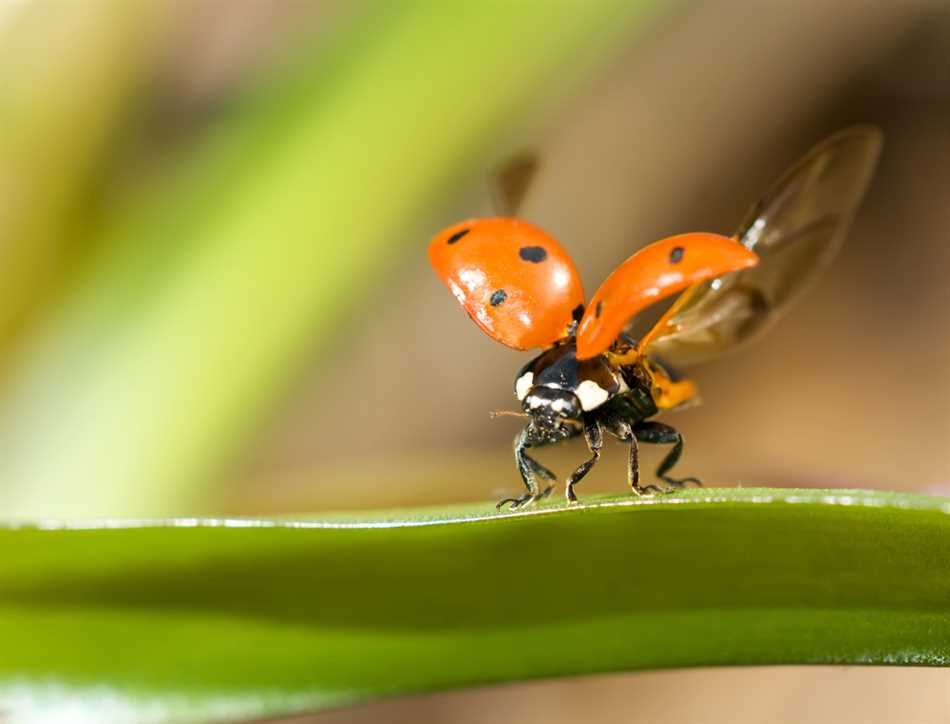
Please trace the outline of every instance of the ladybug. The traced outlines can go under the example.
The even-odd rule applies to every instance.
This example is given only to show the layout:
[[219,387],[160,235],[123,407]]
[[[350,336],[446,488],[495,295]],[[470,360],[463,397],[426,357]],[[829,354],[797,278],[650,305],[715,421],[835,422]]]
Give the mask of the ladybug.
[[[730,350],[762,333],[836,255],[874,172],[883,139],[878,129],[862,126],[839,131],[812,149],[755,204],[732,237],[702,232],[680,234],[647,245],[628,258],[603,283],[587,304],[576,267],[566,249],[540,227],[513,217],[538,164],[531,158],[518,159],[501,173],[496,183],[507,217],[465,220],[439,232],[428,245],[431,265],[478,327],[497,341],[516,350],[543,350],[517,373],[513,389],[527,423],[514,442],[515,461],[527,492],[519,497],[502,499],[497,506],[523,507],[549,495],[557,476],[528,454],[530,450],[583,435],[591,455],[566,478],[567,502],[576,503],[575,487],[600,458],[605,432],[629,445],[628,484],[634,494],[643,495],[700,483],[695,477],[677,478],[670,474],[683,452],[683,437],[675,428],[650,418],[699,401],[695,383],[679,377],[671,365],[686,366]],[[640,484],[637,442],[672,445],[655,474],[664,487]],[[641,313],[662,300],[673,301],[652,326],[637,332]]]

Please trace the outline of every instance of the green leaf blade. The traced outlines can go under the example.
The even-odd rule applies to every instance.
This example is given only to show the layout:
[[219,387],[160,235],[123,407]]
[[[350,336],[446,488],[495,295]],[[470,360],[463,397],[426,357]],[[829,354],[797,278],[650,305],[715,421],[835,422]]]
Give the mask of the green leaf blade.
[[658,499],[611,499],[572,509],[554,507],[500,515],[487,506],[312,520],[206,520],[17,526],[0,531],[6,561],[0,579],[0,708],[15,709],[15,690],[54,707],[63,696],[101,722],[103,691],[124,711],[151,712],[161,721],[273,715],[340,704],[382,695],[560,675],[702,665],[827,663],[947,665],[950,651],[950,500],[862,491],[768,490],[692,490]]

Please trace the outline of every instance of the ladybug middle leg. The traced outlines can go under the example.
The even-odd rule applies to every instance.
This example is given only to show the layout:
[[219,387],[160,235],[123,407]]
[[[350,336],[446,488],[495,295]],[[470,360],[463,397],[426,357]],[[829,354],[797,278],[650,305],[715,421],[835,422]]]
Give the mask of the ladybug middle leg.
[[599,459],[603,445],[603,436],[600,423],[594,415],[587,415],[584,420],[584,435],[590,452],[592,456],[574,470],[569,477],[566,484],[566,493],[567,501],[572,504],[578,501],[573,487],[585,476]]
[[701,486],[701,481],[696,477],[674,478],[667,474],[680,458],[683,448],[683,439],[681,434],[673,428],[662,423],[652,421],[648,422],[639,422],[633,426],[633,432],[639,441],[657,444],[673,444],[673,447],[660,464],[656,472],[657,477],[672,487],[677,488],[683,488],[690,484]]
[[612,411],[602,419],[607,430],[619,440],[629,444],[628,473],[628,484],[634,494],[641,496],[646,494],[663,492],[659,487],[652,485],[641,486],[639,482],[639,454],[637,436],[634,431],[634,425],[618,413]]

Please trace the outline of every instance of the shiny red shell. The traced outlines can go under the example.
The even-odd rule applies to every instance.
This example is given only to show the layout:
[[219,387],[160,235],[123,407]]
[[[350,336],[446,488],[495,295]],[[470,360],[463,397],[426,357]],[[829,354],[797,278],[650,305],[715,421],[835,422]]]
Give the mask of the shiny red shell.
[[694,284],[716,278],[725,274],[754,266],[758,263],[758,257],[733,238],[707,233],[688,233],[667,238],[653,243],[639,250],[618,267],[604,282],[594,295],[577,329],[577,359],[591,358],[609,349],[631,317],[656,302],[683,290]]
[[485,333],[505,345],[520,350],[549,346],[569,335],[573,323],[583,310],[584,294],[581,282],[573,262],[564,248],[543,230],[527,222],[512,218],[490,218],[464,221],[442,230],[429,243],[429,256],[432,266],[473,320]]

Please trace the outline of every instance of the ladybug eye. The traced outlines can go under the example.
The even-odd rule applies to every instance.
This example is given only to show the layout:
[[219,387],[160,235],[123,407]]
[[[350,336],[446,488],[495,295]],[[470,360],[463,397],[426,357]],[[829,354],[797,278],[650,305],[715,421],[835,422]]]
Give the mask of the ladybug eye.
[[468,234],[470,230],[466,228],[459,231],[450,236],[447,240],[447,244],[451,245],[455,243]]

